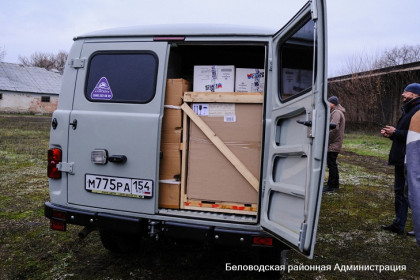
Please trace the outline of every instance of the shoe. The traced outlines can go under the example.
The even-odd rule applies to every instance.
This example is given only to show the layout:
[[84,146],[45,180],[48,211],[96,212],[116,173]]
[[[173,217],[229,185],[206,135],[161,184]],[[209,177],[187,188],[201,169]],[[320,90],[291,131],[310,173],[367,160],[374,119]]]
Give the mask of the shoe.
[[381,226],[382,230],[388,231],[399,234],[400,235],[402,235],[404,232],[404,230],[401,230],[397,228],[394,224],[392,224],[388,226],[387,225],[383,225]]
[[323,188],[323,193],[327,193],[334,192],[335,188],[329,187],[327,186]]
[[336,187],[332,187],[326,186],[323,188],[323,193],[334,192],[338,190],[340,188]]
[[415,234],[414,230],[407,232],[407,235],[410,236],[415,236]]

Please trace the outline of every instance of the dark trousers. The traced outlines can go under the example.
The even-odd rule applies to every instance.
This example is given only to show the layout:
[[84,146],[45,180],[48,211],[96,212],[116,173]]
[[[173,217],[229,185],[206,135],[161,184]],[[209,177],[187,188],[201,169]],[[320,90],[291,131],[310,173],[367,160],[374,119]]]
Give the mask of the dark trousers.
[[408,201],[405,195],[405,180],[406,182],[404,166],[403,164],[401,165],[395,165],[395,180],[394,184],[395,200],[395,214],[396,216],[393,224],[398,227],[399,230],[404,230],[407,218],[408,212]]
[[334,188],[338,189],[339,187],[339,173],[337,163],[336,161],[339,153],[337,152],[328,152],[327,155],[327,166],[329,170],[329,176],[327,186],[330,188]]

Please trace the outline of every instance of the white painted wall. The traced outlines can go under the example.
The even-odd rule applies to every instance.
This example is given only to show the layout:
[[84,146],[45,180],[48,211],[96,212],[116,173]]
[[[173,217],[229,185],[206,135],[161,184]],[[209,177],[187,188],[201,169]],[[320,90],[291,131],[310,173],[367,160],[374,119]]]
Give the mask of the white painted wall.
[[[21,93],[9,92],[4,92],[0,91],[1,96],[0,103],[0,112],[26,113],[52,113],[57,107],[58,99],[58,95],[52,95],[44,94],[46,95],[38,94]],[[41,102],[41,96],[50,96],[50,102]]]

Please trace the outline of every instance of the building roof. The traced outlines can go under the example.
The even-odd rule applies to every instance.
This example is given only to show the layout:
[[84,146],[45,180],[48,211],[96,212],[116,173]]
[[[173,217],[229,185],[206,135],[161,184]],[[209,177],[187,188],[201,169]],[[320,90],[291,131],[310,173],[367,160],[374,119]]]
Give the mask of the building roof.
[[416,62],[415,62],[404,64],[388,67],[367,71],[340,76],[329,78],[328,77],[328,82],[340,82],[348,80],[350,80],[358,78],[363,78],[377,76],[386,75],[392,73],[401,72],[412,71],[416,71],[420,70],[420,61]]
[[0,90],[8,91],[47,94],[59,94],[62,81],[62,75],[57,72],[49,71],[43,68],[25,66],[18,64],[0,62]]

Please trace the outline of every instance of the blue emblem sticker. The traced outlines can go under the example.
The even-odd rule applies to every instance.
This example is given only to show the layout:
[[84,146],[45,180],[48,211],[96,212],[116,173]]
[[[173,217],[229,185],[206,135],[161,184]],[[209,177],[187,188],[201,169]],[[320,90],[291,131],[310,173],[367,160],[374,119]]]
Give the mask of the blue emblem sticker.
[[108,81],[106,78],[107,77],[102,77],[97,84],[93,90],[91,94],[91,99],[96,100],[108,100],[112,99],[113,95]]

